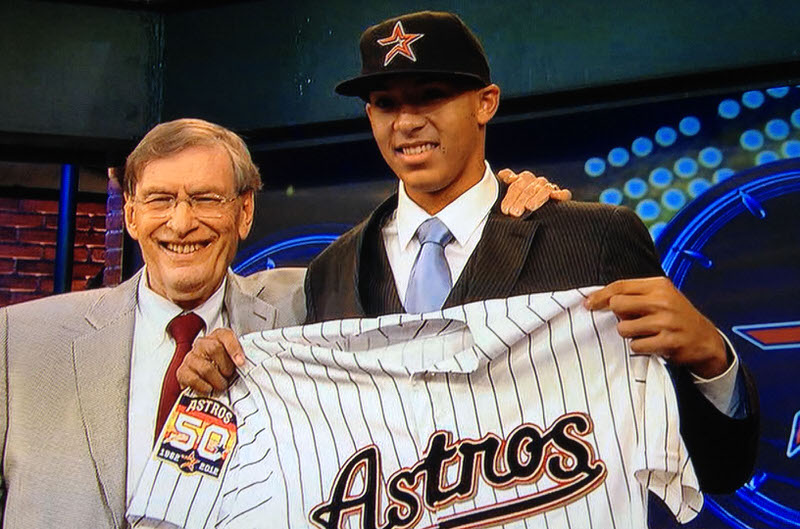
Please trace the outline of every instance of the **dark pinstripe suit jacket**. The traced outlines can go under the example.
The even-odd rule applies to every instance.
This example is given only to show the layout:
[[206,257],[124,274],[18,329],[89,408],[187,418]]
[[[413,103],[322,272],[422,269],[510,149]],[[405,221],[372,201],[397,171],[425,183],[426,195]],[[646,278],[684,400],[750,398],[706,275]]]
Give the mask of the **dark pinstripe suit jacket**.
[[[506,217],[499,212],[499,200],[491,212],[481,240],[445,303],[445,307],[487,299],[605,284],[620,279],[664,275],[648,231],[632,211],[626,208],[579,202],[549,203],[523,220]],[[350,317],[374,316],[394,312],[403,312],[383,246],[381,228],[398,204],[396,194],[384,202],[364,221],[342,236],[311,263],[306,276],[307,321],[311,322]],[[678,396],[682,433],[693,460],[703,489],[707,492],[730,492],[745,482],[753,471],[758,437],[758,402],[754,384],[746,369],[742,370],[746,381],[750,412],[747,419],[734,420],[721,413],[695,388],[687,370],[671,369]]]

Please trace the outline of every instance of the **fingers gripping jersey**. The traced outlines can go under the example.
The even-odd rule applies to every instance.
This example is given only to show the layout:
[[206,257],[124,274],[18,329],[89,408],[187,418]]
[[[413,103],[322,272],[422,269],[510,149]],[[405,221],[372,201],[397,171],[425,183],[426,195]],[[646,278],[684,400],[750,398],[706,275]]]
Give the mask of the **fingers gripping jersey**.
[[394,315],[371,319],[342,320],[248,335],[242,339],[249,362],[223,399],[237,415],[239,441],[224,477],[183,476],[180,470],[153,456],[127,515],[135,526],[153,526],[165,520],[180,527],[266,527],[373,528],[416,527],[625,528],[646,526],[647,490],[659,495],[681,523],[692,519],[703,505],[695,474],[679,432],[677,407],[671,381],[660,358],[633,354],[616,331],[616,319],[611,312],[587,312],[581,305],[590,288],[480,302],[424,315]]

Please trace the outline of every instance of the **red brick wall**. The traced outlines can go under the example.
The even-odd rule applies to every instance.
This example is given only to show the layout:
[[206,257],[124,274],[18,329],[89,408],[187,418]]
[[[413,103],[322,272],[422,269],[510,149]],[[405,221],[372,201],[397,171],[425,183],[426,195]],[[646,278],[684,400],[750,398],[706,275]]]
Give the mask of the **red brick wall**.
[[[18,198],[0,198],[0,306],[42,297],[52,293],[53,289],[58,204],[57,200],[49,200]],[[78,203],[77,210],[72,290],[83,290],[86,286],[86,281],[102,271],[106,252],[106,203]]]

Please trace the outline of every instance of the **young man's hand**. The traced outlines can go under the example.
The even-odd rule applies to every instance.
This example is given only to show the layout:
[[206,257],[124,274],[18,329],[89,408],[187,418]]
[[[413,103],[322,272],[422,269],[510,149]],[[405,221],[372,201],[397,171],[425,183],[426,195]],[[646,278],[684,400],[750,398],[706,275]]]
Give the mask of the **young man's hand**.
[[633,353],[658,354],[671,363],[685,366],[698,376],[709,379],[722,374],[728,367],[728,358],[724,340],[711,321],[701,314],[681,292],[677,290],[666,276],[616,281],[588,296],[584,306],[591,310],[611,309],[620,320],[617,327],[621,337],[632,338],[630,345]]

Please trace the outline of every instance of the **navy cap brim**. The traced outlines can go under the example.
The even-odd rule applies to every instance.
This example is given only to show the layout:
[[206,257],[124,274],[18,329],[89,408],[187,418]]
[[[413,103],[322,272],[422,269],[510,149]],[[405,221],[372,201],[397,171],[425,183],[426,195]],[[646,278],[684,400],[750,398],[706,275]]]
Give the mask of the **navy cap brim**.
[[378,72],[359,76],[339,83],[335,88],[335,92],[341,95],[348,96],[356,96],[365,98],[371,91],[384,88],[386,83],[393,78],[406,77],[430,77],[436,79],[443,79],[461,81],[472,84],[476,87],[487,86],[487,82],[479,76],[474,74],[449,71],[431,70],[416,70],[412,71],[394,71]]

